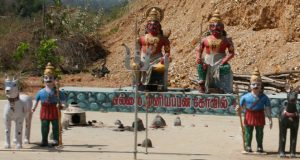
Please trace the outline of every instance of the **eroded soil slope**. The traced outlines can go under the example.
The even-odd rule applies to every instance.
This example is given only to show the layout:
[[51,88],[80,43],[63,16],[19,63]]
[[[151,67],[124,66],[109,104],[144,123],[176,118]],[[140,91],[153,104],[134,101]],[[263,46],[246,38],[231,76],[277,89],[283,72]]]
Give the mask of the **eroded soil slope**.
[[130,77],[129,72],[124,69],[124,48],[120,45],[125,42],[132,50],[134,47],[135,31],[134,26],[136,18],[138,23],[139,36],[144,33],[145,18],[144,14],[149,7],[158,6],[166,11],[164,13],[164,18],[162,22],[163,30],[171,30],[171,49],[173,60],[169,73],[172,82],[172,86],[193,87],[189,78],[194,76],[196,67],[195,60],[195,49],[200,39],[203,32],[207,31],[208,21],[213,11],[217,9],[221,14],[228,36],[232,37],[235,44],[235,48],[236,56],[231,61],[231,63],[234,73],[245,74],[251,73],[254,67],[258,66],[262,74],[290,70],[299,70],[300,66],[300,1],[296,0],[272,0],[268,1],[260,0],[212,0],[208,1],[200,0],[139,0],[130,5],[128,14],[101,29],[97,32],[101,35],[101,40],[105,47],[111,52],[107,59],[107,65],[111,72],[109,78],[120,86],[130,84]]

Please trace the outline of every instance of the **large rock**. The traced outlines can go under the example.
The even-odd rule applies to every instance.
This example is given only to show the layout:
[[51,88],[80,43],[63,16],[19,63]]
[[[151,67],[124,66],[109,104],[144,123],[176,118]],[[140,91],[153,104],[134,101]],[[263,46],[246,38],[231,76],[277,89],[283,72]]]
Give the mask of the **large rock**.
[[148,138],[146,139],[142,142],[141,147],[151,147],[152,149],[153,146],[151,140]]
[[[137,120],[137,131],[144,131],[145,129],[143,122],[139,117]],[[134,130],[135,124],[135,122],[132,123],[132,127]]]
[[160,115],[156,115],[156,116],[153,121],[151,127],[154,128],[162,128],[166,126],[166,122],[165,121]]

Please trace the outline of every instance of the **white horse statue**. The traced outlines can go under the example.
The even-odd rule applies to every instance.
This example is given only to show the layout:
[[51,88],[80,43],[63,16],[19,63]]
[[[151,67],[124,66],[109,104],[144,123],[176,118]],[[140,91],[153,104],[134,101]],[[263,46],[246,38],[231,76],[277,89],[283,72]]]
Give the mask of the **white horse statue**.
[[24,117],[26,121],[25,130],[25,138],[24,142],[25,144],[30,143],[30,133],[32,114],[31,110],[32,106],[32,98],[29,96],[24,94],[20,94],[19,92],[18,83],[18,79],[13,78],[12,81],[6,74],[5,76],[5,94],[8,100],[6,104],[5,103],[4,114],[5,136],[5,144],[4,146],[7,150],[7,148],[11,148],[10,138],[11,128],[11,122],[15,120],[15,134],[14,143],[16,144],[16,148],[18,149],[22,148],[22,135],[23,125]]

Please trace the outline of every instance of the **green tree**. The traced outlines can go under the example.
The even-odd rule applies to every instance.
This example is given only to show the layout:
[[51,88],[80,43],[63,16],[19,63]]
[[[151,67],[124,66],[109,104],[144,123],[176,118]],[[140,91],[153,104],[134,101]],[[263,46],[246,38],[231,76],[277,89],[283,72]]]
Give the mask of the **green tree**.
[[24,55],[28,53],[29,49],[29,43],[25,42],[21,42],[17,48],[16,52],[13,54],[13,60],[17,63],[19,63],[24,57]]
[[24,17],[30,17],[32,14],[42,10],[43,4],[43,0],[17,0],[15,4],[14,3],[15,9],[16,14],[21,16]]
[[61,6],[62,4],[61,0],[53,0],[56,6]]
[[3,15],[5,11],[4,0],[0,0],[0,15]]
[[53,64],[58,64],[60,63],[62,58],[59,56],[54,54],[54,50],[58,47],[56,43],[56,39],[45,39],[40,42],[40,45],[36,52],[36,56],[35,57],[36,61],[36,65],[39,71],[41,71],[44,69],[48,62],[50,62]]

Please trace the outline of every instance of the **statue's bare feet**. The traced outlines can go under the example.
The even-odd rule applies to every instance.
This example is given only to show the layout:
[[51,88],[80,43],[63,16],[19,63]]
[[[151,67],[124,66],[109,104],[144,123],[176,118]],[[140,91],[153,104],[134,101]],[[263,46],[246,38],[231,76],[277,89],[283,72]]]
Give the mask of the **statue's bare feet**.
[[6,143],[4,146],[5,149],[7,149],[11,148],[10,144]]
[[22,147],[22,145],[20,144],[16,144],[16,149],[21,149]]
[[281,157],[279,158],[284,158],[286,156],[284,152],[280,152],[279,156]]
[[29,144],[29,140],[27,139],[25,139],[24,142],[24,144]]

